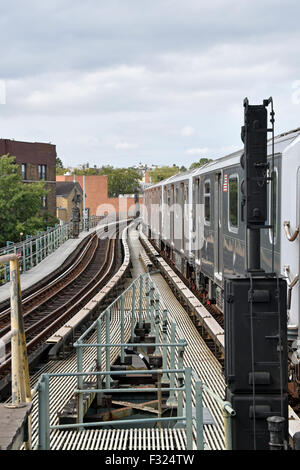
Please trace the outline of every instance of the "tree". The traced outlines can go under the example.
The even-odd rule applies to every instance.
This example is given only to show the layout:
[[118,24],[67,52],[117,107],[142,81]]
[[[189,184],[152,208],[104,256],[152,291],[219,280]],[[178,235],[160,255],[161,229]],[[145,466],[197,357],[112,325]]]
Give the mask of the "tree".
[[70,172],[70,170],[71,169],[67,168],[56,167],[56,175],[63,175],[67,173],[68,172]]
[[[28,235],[33,235],[40,230],[45,230],[48,224],[47,217],[47,213],[41,211],[41,198],[47,194],[44,181],[33,183],[22,183],[22,178],[19,165],[14,163],[15,157],[5,155],[0,158],[0,245],[4,245],[6,241],[16,242]],[[59,222],[55,217],[52,221],[53,224]]]
[[79,175],[95,175],[99,174],[99,170],[96,168],[85,168],[83,169],[76,169],[74,170],[74,174]]
[[103,167],[99,168],[99,174],[101,175],[105,175],[109,176],[108,175],[113,173],[114,169],[115,168],[111,165],[107,165],[105,166],[101,166]]
[[141,177],[138,171],[132,168],[117,168],[110,171],[108,175],[108,197],[117,197],[121,194],[136,194],[139,190]]
[[56,168],[64,168],[62,160],[58,157],[56,157]]
[[171,166],[165,166],[159,167],[149,171],[149,176],[153,184],[157,183],[178,173],[179,173],[179,168],[175,165]]
[[64,175],[65,173],[70,171],[70,169],[64,167],[62,160],[58,157],[56,157],[56,174],[59,175]]
[[86,167],[80,169],[78,168],[74,169],[74,174],[79,175],[104,175],[108,176],[109,175],[115,171],[114,167],[110,165],[106,165],[99,168],[95,167],[94,168]]
[[212,159],[205,158],[201,158],[198,162],[195,162],[190,165],[189,169],[192,170],[196,168],[200,167],[212,161]]

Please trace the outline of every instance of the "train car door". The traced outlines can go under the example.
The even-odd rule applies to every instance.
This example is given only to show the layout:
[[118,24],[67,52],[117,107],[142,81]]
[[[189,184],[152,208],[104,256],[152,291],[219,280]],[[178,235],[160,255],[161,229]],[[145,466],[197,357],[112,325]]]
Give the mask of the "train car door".
[[222,213],[223,207],[222,202],[223,198],[222,177],[222,172],[216,172],[215,175],[215,218],[215,252],[214,256],[215,260],[215,275],[216,281],[222,281],[223,263],[223,242],[222,219]]

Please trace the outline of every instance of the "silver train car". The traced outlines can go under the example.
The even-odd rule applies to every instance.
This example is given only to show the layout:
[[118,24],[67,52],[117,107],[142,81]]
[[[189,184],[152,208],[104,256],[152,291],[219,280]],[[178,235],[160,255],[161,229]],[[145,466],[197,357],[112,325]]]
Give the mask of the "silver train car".
[[[243,171],[240,165],[242,150],[213,161],[195,170],[176,175],[149,187],[144,192],[144,199],[141,211],[144,232],[195,292],[200,295],[204,303],[216,305],[218,310],[223,311],[223,297],[224,275],[244,274],[246,265],[246,231],[242,211],[242,198],[240,187]],[[299,229],[300,217],[300,128],[277,136],[274,143],[274,197],[271,199],[271,183],[268,192],[268,226],[274,221],[274,229],[265,229],[261,231],[261,252],[262,268],[269,273],[273,270],[287,278],[290,299],[288,328],[290,339],[300,337],[300,283],[299,279],[300,261],[299,245],[300,241]],[[268,141],[268,156],[271,166],[272,142]]]

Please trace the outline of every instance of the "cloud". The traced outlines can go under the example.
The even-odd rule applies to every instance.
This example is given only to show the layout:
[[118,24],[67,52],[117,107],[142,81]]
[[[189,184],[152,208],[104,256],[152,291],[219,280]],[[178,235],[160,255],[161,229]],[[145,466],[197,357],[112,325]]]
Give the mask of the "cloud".
[[300,5],[297,0],[286,0],[284,9],[280,0],[253,1],[241,0],[213,0],[209,2],[170,0],[162,2],[148,2],[139,0],[100,2],[96,0],[62,0],[26,1],[12,0],[7,4],[0,5],[0,25],[3,38],[10,38],[2,45],[0,82],[5,83],[6,104],[1,106],[0,123],[1,137],[21,140],[54,142],[63,161],[73,166],[89,159],[91,165],[109,163],[122,166],[143,161],[149,164],[184,164],[195,155],[221,156],[232,148],[241,148],[240,129],[243,119],[243,98],[248,95],[250,103],[261,103],[263,99],[273,95],[275,104],[277,133],[299,126],[299,110],[298,89],[291,86],[300,80],[300,64],[297,59],[300,41],[300,32],[298,24]]
[[115,148],[118,150],[120,150],[135,149],[139,146],[136,144],[125,142],[120,142],[115,145]]
[[196,131],[195,130],[193,127],[189,126],[186,126],[181,129],[181,134],[182,136],[187,137],[194,135]]
[[187,149],[185,153],[191,155],[197,155],[199,154],[204,155],[208,154],[209,150],[209,149],[205,147],[206,148],[193,148]]

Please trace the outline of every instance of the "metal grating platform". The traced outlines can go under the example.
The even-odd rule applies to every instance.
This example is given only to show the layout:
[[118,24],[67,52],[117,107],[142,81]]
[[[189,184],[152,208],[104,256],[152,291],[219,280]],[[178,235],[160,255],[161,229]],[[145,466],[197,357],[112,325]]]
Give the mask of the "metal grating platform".
[[[184,356],[184,365],[192,367],[204,383],[212,390],[222,398],[225,394],[225,384],[220,364],[204,342],[188,314],[173,294],[163,277],[159,274],[150,275],[157,287],[170,314],[180,326],[182,332],[188,343]],[[224,449],[225,445],[224,440],[224,425],[222,413],[220,408],[216,402],[211,396],[204,392],[203,397],[204,404],[211,412],[215,420],[216,426],[205,426],[204,433],[205,438],[208,448],[214,450],[219,450]]]
[[83,431],[55,431],[51,433],[51,449],[54,450],[186,450],[185,444],[186,440],[185,431],[181,429],[118,429],[102,430],[92,429]]
[[[184,336],[188,343],[184,357],[184,365],[192,367],[198,375],[208,387],[221,397],[225,396],[225,383],[220,364],[204,342],[185,309],[182,306],[173,293],[161,274],[152,274],[151,277],[156,285],[169,312],[179,326]],[[211,412],[217,426],[205,426],[204,433],[207,448],[213,450],[221,450],[225,448],[224,437],[224,422],[221,409],[213,398],[208,394],[204,392],[203,398],[204,404]],[[135,260],[138,259],[138,265],[133,272],[138,274],[146,271],[138,257],[138,253],[143,248],[138,238],[138,231],[132,229],[129,233],[129,248],[136,254],[132,260],[133,265],[135,265]]]
[[[175,429],[118,429],[112,430],[90,429],[79,431],[66,431],[52,430],[50,435],[51,443],[51,449],[121,450],[181,450],[185,449],[186,436],[183,429],[177,428]],[[219,395],[223,395],[223,382],[221,378],[221,367],[216,359],[209,350],[200,336],[183,307],[179,303],[161,275],[155,273],[152,278],[160,292],[166,306],[171,316],[176,320],[189,343],[184,359],[185,366],[192,366],[197,373],[210,388]],[[204,393],[204,404],[212,413],[217,426],[205,426],[204,433],[207,449],[224,449],[223,435],[224,435],[222,414],[215,401]],[[70,378],[62,384],[60,379],[56,377],[55,382],[51,387],[50,406],[50,417],[51,425],[57,424],[57,413],[61,410],[68,399],[72,396],[75,384],[74,378]],[[76,357],[73,353],[68,360],[57,362],[52,360],[40,370],[32,379],[32,385],[36,382],[41,373],[70,372],[76,372]],[[128,239],[133,267],[132,273],[134,278],[145,271],[139,257],[140,244],[137,231],[131,230]],[[111,341],[120,342],[120,311],[114,311],[112,317],[112,332]],[[35,396],[33,402],[32,424],[33,432],[33,446],[37,445],[37,433],[38,417],[37,396]],[[94,367],[95,361],[95,351],[90,347],[84,355],[84,371]],[[126,342],[130,337],[129,323],[125,327]],[[130,309],[130,298],[125,298],[125,310]],[[117,349],[113,356],[119,355]]]

